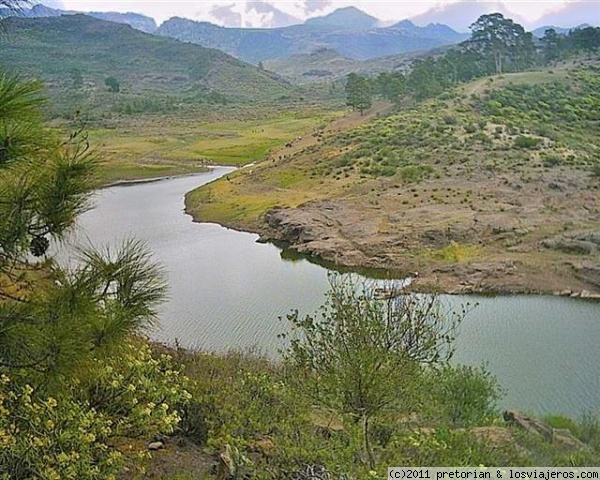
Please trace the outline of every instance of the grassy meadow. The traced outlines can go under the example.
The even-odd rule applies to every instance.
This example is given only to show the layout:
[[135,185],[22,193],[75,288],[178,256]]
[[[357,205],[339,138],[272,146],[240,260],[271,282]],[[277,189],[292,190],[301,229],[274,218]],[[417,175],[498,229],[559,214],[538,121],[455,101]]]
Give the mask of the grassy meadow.
[[101,155],[103,167],[100,173],[102,183],[107,183],[192,173],[205,170],[207,165],[222,165],[241,166],[261,160],[272,150],[300,136],[308,134],[339,114],[321,109],[292,110],[275,112],[265,109],[256,111],[256,117],[241,114],[236,118],[197,118],[190,116],[151,115],[139,117],[122,116],[100,126],[89,128],[89,139]]

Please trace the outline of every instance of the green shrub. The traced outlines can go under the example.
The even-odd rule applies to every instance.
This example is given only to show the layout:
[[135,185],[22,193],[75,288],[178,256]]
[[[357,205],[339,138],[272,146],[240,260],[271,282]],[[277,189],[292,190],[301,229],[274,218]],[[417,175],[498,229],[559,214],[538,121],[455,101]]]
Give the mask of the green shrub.
[[447,114],[443,116],[443,118],[444,122],[448,125],[453,125],[457,124],[457,118],[453,115]]
[[542,155],[542,161],[544,166],[549,167],[554,167],[559,165],[563,163],[563,159],[561,156],[554,154],[544,154],[546,155]]
[[20,387],[12,382],[7,375],[1,375],[0,380],[0,464],[2,468],[0,478],[4,480],[34,479],[53,480],[70,479],[93,480],[107,480],[114,479],[122,466],[122,455],[117,451],[108,447],[107,442],[112,433],[111,422],[108,416],[100,414],[86,405],[67,399],[57,400],[51,397],[37,398],[32,387],[28,385]]
[[400,176],[405,183],[418,183],[429,177],[434,171],[434,168],[428,165],[408,165],[399,169]]
[[484,144],[493,144],[492,140],[486,133],[482,132],[478,132],[472,136],[472,140],[478,141]]
[[528,149],[537,148],[541,141],[541,139],[539,138],[522,135],[520,135],[515,138],[514,143],[515,147],[520,148]]
[[96,361],[93,377],[87,380],[86,388],[82,390],[80,400],[88,403],[97,411],[109,416],[113,425],[112,430],[116,435],[134,437],[147,436],[159,433],[172,433],[180,420],[179,408],[185,405],[191,396],[186,389],[188,381],[173,365],[171,357],[165,354],[154,356],[149,345],[145,342],[138,345],[130,342],[123,347],[121,354],[110,359]]
[[454,367],[447,366],[431,373],[428,380],[431,384],[431,396],[433,400],[433,409],[438,421],[447,422],[455,426],[470,426],[488,424],[493,418],[497,417],[496,404],[501,396],[501,391],[495,378],[483,368],[478,368],[462,365]]
[[110,359],[94,360],[88,365],[89,377],[80,378],[65,386],[58,397],[47,396],[26,383],[21,384],[5,375],[0,376],[0,463],[3,467],[0,476],[2,480],[42,479],[47,480],[61,479],[104,480],[114,478],[123,464],[123,455],[109,443],[113,437],[148,437],[160,433],[172,433],[180,420],[178,408],[184,408],[191,395],[184,389],[188,381],[173,366],[169,355],[159,355],[155,358],[148,344],[133,340],[111,355]]
[[507,445],[501,448],[477,439],[471,432],[463,430],[455,430],[442,428],[407,431],[399,431],[390,442],[382,459],[387,465],[396,465],[415,466],[430,465],[454,467],[459,466],[502,465],[523,465],[523,460],[514,445]]

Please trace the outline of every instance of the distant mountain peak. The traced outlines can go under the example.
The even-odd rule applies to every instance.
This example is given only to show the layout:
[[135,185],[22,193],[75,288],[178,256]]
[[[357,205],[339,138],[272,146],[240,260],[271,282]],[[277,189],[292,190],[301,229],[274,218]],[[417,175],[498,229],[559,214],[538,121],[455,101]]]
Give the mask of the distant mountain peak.
[[547,25],[553,25],[564,28],[573,28],[580,25],[585,24],[593,26],[600,26],[600,9],[597,2],[577,0],[572,0],[566,4],[560,9],[547,13],[536,21],[535,25],[539,27]]
[[391,26],[393,27],[390,28],[415,28],[416,26],[411,20],[407,19],[405,19]]
[[7,9],[0,9],[0,18],[15,16],[25,18],[44,18],[57,17],[65,15],[73,15],[82,14],[102,20],[109,21],[114,23],[127,24],[136,29],[148,33],[153,33],[158,28],[153,18],[141,14],[130,12],[126,13],[112,12],[83,12],[68,10],[63,10],[50,7],[40,3],[32,5],[30,9],[24,8],[14,11],[4,11]]
[[378,19],[353,6],[340,8],[325,16],[308,19],[305,23],[307,25],[320,26],[341,27],[349,29],[370,29],[376,27],[380,22]]
[[452,3],[438,4],[427,11],[410,19],[417,25],[443,24],[448,26],[454,30],[460,32],[467,32],[469,28],[481,15],[498,12],[520,24],[526,23],[524,19],[515,14],[503,3],[499,1],[477,1],[462,0]]

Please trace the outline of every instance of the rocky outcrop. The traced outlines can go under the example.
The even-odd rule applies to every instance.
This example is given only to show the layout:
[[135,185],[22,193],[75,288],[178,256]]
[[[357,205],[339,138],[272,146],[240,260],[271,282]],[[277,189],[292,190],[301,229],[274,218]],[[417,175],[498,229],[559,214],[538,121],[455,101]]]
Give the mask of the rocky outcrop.
[[519,265],[512,261],[508,260],[497,262],[477,262],[465,264],[454,264],[433,268],[433,274],[452,274],[460,279],[454,287],[447,291],[452,294],[479,293],[498,291],[497,285],[502,283],[502,289],[497,293],[515,293],[524,291],[522,283],[519,279]]
[[561,429],[553,428],[544,422],[537,418],[526,415],[516,410],[509,410],[504,412],[504,418],[507,423],[518,427],[530,434],[543,438],[546,442],[550,443],[558,449],[562,451],[574,452],[577,451],[588,451],[592,448],[574,436],[569,429]]
[[[506,294],[527,293],[554,293],[558,295],[568,290],[570,296],[593,299],[600,295],[600,265],[594,252],[600,252],[600,232],[592,231],[547,239],[542,242],[547,248],[554,247],[569,250],[569,254],[561,252],[565,261],[555,260],[554,267],[549,271],[546,260],[536,265],[530,264],[532,254],[541,253],[538,241],[522,242],[533,231],[500,219],[474,220],[437,227],[444,219],[435,222],[419,221],[399,215],[382,214],[380,204],[366,201],[361,203],[336,200],[311,201],[296,208],[274,208],[266,213],[260,228],[261,240],[282,242],[292,250],[304,255],[345,267],[385,269],[400,276],[417,270],[420,275],[419,282],[410,288],[421,291],[442,291],[453,294],[486,293]],[[492,257],[476,256],[471,259],[456,261],[439,260],[427,253],[445,248],[454,243],[466,246],[485,246],[487,242],[505,246],[518,245],[507,249],[509,253]],[[572,255],[573,251],[591,253],[581,257]],[[435,223],[437,228],[431,228],[430,223]]]
[[600,265],[595,265],[591,263],[584,263],[581,267],[577,269],[577,276],[586,282],[594,285],[600,288]]
[[591,255],[600,251],[600,232],[593,231],[571,235],[561,235],[553,238],[542,240],[541,245],[545,248],[562,251],[568,253],[573,253],[587,255]]
[[273,209],[267,212],[264,218],[267,228],[261,236],[261,240],[274,241],[281,241],[289,244],[291,248],[299,253],[314,256],[318,256],[324,260],[348,266],[363,266],[371,263],[367,255],[357,247],[356,243],[350,240],[344,235],[342,227],[328,212],[338,208],[331,204],[325,208],[313,209],[302,208],[294,209]]

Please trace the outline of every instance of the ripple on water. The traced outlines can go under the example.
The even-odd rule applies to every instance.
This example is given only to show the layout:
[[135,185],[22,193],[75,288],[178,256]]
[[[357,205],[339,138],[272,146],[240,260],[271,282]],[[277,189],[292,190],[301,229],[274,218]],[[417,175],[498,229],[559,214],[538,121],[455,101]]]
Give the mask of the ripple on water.
[[[177,339],[183,346],[216,351],[256,348],[274,354],[279,346],[277,336],[285,327],[278,319],[295,307],[302,313],[313,312],[322,303],[327,285],[327,270],[306,261],[282,261],[279,250],[272,245],[258,244],[256,235],[232,231],[213,224],[192,223],[191,218],[184,214],[183,194],[226,173],[231,169],[219,168],[210,173],[147,184],[110,188],[97,192],[95,209],[84,214],[80,220],[79,239],[89,237],[94,244],[112,243],[132,236],[146,241],[157,257],[166,267],[171,288],[170,299],[161,309],[161,327],[152,334],[156,340],[172,343]],[[599,409],[600,400],[600,305],[563,298],[526,296],[488,298],[464,297],[446,298],[453,305],[476,301],[480,305],[471,311],[462,325],[457,344],[456,361],[477,365],[486,362],[508,393],[502,404],[538,413],[557,412],[578,415],[585,409]]]

